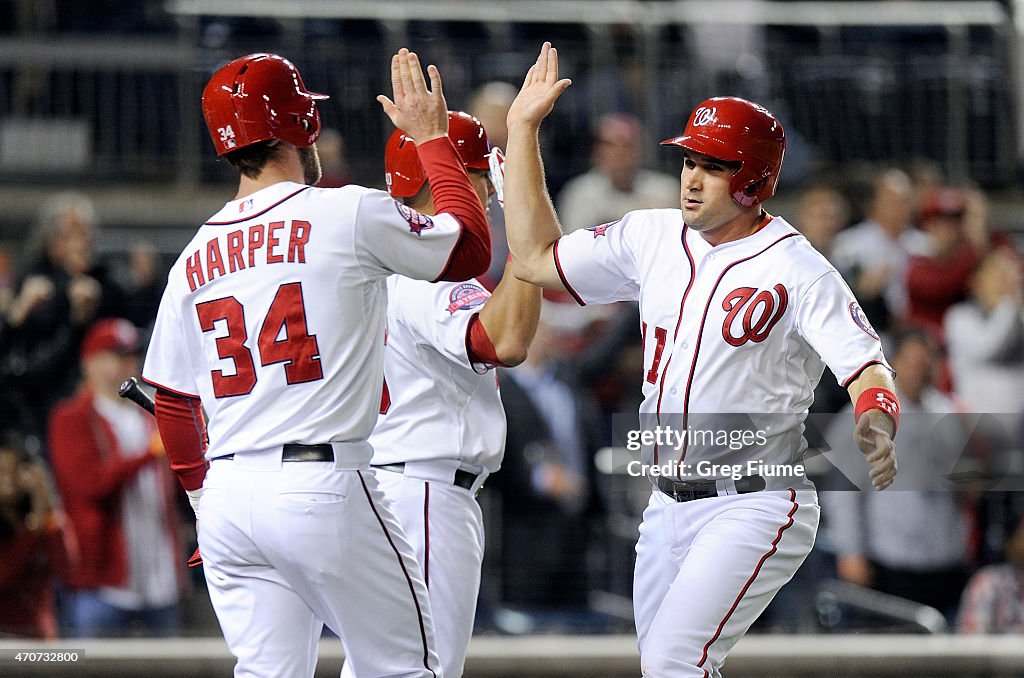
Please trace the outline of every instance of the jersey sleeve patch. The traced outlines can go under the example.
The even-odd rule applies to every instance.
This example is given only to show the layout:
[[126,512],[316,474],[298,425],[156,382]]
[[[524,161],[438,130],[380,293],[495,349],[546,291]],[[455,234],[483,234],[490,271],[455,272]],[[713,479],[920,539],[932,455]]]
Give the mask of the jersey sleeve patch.
[[622,221],[620,220],[610,222],[585,229],[593,233],[595,239],[600,236],[604,236],[608,228]]
[[420,213],[399,201],[395,200],[394,203],[400,215],[406,220],[409,225],[411,232],[419,236],[425,230],[431,229],[435,226],[431,217]]
[[849,304],[849,311],[852,318],[855,323],[859,328],[876,341],[879,340],[879,336],[871,324],[858,302],[854,301]]
[[458,311],[463,311],[475,309],[483,305],[490,296],[489,292],[475,283],[463,283],[454,287],[449,294],[448,304],[446,308],[450,315],[454,315]]

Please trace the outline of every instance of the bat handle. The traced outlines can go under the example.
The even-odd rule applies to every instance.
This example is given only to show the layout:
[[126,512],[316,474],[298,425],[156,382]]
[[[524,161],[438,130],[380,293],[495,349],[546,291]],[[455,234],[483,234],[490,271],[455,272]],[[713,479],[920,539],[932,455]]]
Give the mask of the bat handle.
[[128,395],[133,389],[138,388],[138,382],[137,378],[133,376],[123,381],[118,390],[119,396],[123,398],[128,397]]
[[130,377],[123,382],[119,388],[119,395],[122,397],[132,401],[150,413],[155,415],[155,405],[152,399],[141,387],[136,377]]

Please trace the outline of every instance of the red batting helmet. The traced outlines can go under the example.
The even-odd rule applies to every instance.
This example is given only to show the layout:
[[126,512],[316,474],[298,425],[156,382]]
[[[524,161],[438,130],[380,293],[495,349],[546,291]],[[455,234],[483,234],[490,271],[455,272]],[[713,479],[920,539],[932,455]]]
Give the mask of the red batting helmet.
[[[394,199],[415,196],[426,181],[426,176],[418,158],[413,139],[397,128],[388,139],[385,150],[385,177],[389,192]],[[455,146],[459,156],[467,169],[490,170],[489,157],[491,150],[486,131],[478,119],[464,112],[449,111],[449,137]]]
[[257,53],[238,58],[219,69],[205,87],[202,98],[203,113],[218,155],[222,155],[260,141],[278,138],[299,147],[308,147],[314,143],[320,133],[320,118],[315,101],[330,98],[326,95],[307,91],[298,71],[290,61],[275,54]]
[[775,193],[786,145],[784,131],[780,122],[764,107],[746,100],[734,97],[715,97],[702,102],[691,114],[683,135],[662,141],[662,145],[674,145],[721,160],[739,162],[741,166],[731,179],[730,188],[734,202],[746,208],[767,200]]

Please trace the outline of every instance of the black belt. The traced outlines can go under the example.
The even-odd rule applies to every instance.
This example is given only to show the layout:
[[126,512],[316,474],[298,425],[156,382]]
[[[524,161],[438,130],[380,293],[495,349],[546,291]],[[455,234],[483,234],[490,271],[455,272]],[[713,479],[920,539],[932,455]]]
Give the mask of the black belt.
[[[302,444],[285,444],[282,449],[282,454],[281,458],[282,462],[332,462],[335,460],[333,451],[333,447],[329,444],[306,445]],[[233,459],[235,454],[228,454],[215,459]]]
[[[453,484],[456,486],[467,490],[471,489],[479,476],[478,475],[464,470],[458,469],[454,473]],[[382,469],[399,473],[404,473],[405,467],[405,463],[394,463],[382,465],[374,465],[373,468]]]
[[[686,482],[663,476],[658,476],[656,484],[659,490],[678,502],[683,502],[725,495],[720,493],[715,481],[704,481]],[[764,478],[760,476],[747,476],[735,480],[736,494],[744,494],[764,490],[766,486]]]

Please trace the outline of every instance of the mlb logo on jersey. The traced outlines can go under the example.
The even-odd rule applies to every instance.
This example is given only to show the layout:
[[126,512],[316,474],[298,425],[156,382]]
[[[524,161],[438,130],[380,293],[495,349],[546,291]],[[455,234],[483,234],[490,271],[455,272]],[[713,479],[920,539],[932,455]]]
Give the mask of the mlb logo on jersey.
[[422,231],[430,229],[434,226],[432,219],[428,216],[422,214],[402,203],[395,201],[396,208],[401,215],[409,224],[411,232],[420,235]]
[[473,309],[482,305],[489,298],[490,293],[478,285],[473,283],[464,283],[455,287],[449,295],[449,304],[446,310],[453,315],[456,311]]
[[249,199],[243,201],[239,203],[238,210],[239,213],[243,213],[253,208],[253,199]]

